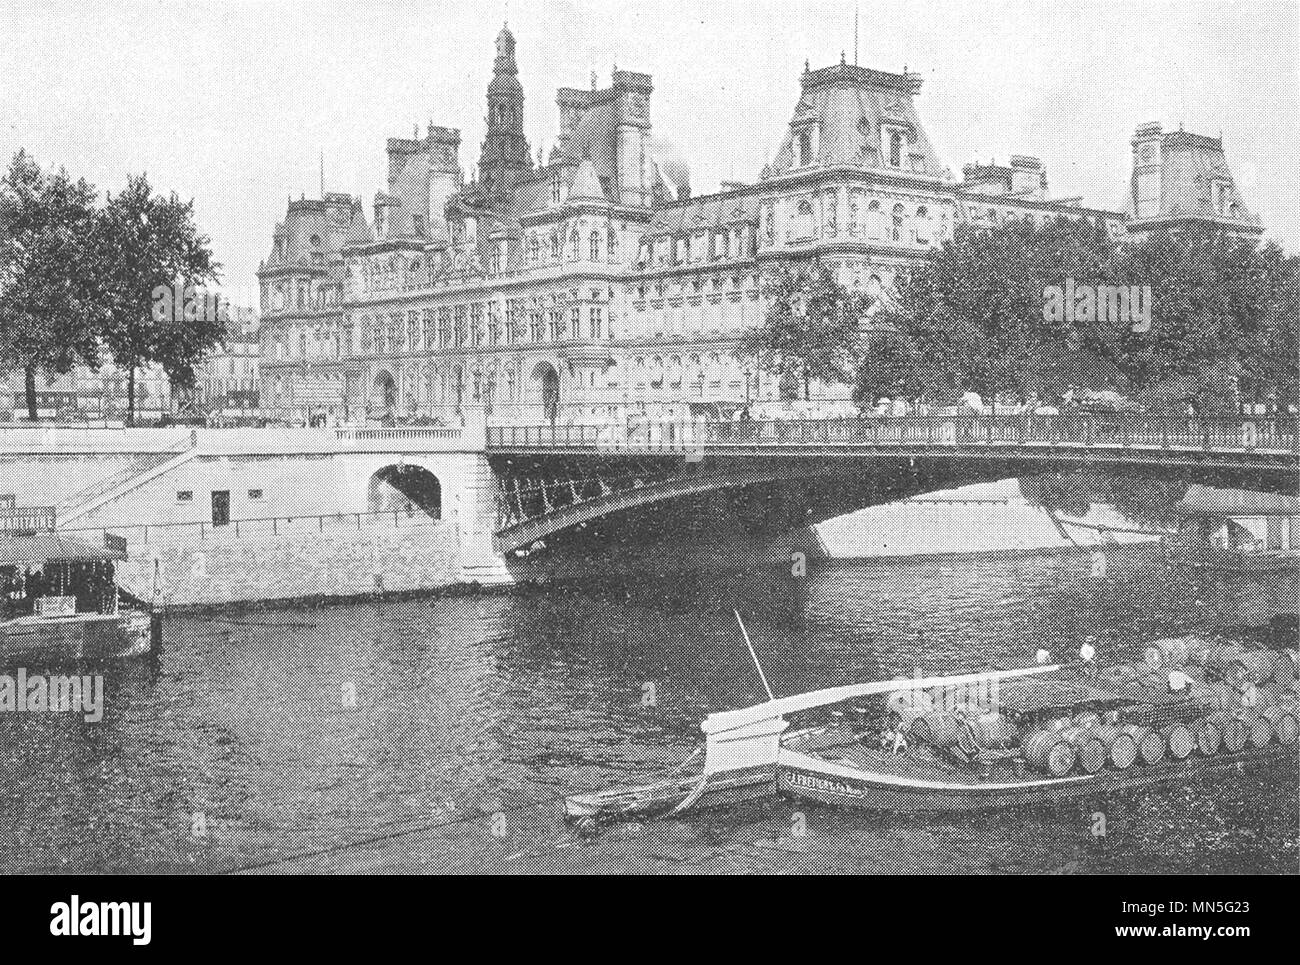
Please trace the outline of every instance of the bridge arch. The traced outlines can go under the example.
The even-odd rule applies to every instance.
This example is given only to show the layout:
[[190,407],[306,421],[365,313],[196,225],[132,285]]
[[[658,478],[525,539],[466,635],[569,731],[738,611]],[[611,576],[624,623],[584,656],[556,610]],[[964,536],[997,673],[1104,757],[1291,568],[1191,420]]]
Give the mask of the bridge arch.
[[409,517],[418,512],[435,519],[442,519],[443,488],[441,480],[431,471],[421,466],[407,463],[398,463],[382,467],[370,477],[368,488],[368,507],[370,512],[403,512]]

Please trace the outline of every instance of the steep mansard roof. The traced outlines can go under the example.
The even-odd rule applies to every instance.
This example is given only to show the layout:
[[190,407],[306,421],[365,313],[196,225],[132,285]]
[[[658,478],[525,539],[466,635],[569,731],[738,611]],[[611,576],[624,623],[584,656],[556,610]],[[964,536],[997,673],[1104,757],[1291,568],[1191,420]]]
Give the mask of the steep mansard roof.
[[822,165],[844,164],[872,167],[886,167],[881,154],[881,123],[893,124],[907,131],[905,171],[948,177],[948,173],[925,133],[913,101],[922,81],[916,74],[897,74],[842,64],[816,71],[806,71],[802,78],[803,92],[769,171],[775,176],[797,168],[796,135],[811,125],[817,128],[815,163]]
[[[1228,202],[1235,208],[1230,220],[1254,226],[1261,225],[1260,217],[1248,210],[1232,176],[1226,160],[1222,140],[1180,130],[1164,133],[1162,140],[1161,167],[1161,197],[1159,218],[1195,216],[1223,218],[1215,209],[1214,184],[1226,182],[1230,185]],[[1136,218],[1134,193],[1131,185],[1126,197],[1125,214],[1131,219]]]

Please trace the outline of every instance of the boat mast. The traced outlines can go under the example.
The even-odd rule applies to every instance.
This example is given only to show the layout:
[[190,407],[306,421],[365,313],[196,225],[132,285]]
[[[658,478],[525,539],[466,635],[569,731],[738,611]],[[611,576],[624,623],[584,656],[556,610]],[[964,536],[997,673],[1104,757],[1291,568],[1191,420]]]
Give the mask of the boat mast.
[[734,609],[733,611],[739,624],[741,632],[745,641],[764,687],[767,693],[769,701],[776,701],[760,662],[758,658],[738,609]]

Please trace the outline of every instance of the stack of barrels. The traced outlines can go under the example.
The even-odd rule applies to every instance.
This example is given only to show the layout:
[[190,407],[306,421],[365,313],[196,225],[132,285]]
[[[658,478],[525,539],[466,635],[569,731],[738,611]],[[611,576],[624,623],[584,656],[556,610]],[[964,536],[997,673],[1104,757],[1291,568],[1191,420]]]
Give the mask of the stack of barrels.
[[1004,751],[1018,746],[1026,764],[1059,778],[1076,770],[1089,775],[1108,767],[1123,771],[1139,763],[1150,766],[1167,759],[1177,760],[1264,747],[1275,741],[1283,745],[1297,743],[1300,712],[1300,654],[1286,650],[1250,650],[1236,643],[1222,644],[1194,637],[1160,640],[1146,648],[1143,662],[1103,668],[1098,679],[1137,694],[1147,689],[1170,696],[1169,673],[1178,669],[1187,679],[1185,699],[1144,706],[1151,714],[1131,713],[1125,722],[1106,722],[1092,709],[1050,720],[1023,736],[1013,720],[1000,713],[913,710],[911,734],[937,748],[959,748],[969,756],[984,751]]

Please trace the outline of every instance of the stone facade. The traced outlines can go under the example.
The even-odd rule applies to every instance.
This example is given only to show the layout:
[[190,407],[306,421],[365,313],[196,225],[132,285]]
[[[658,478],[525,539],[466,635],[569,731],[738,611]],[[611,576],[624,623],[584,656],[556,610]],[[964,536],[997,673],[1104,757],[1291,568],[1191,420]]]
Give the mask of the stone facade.
[[[458,156],[460,132],[430,125],[424,136],[388,140],[389,178],[368,221],[359,200],[343,193],[291,202],[261,271],[263,400],[265,407],[346,420],[425,417],[451,419],[473,406],[505,420],[586,419],[632,407],[724,417],[750,400],[776,397],[777,387],[766,373],[747,371],[732,353],[742,332],[763,318],[762,276],[772,261],[819,259],[833,266],[845,285],[886,294],[896,275],[949,237],[955,224],[991,225],[1014,219],[1093,218],[1118,237],[1125,233],[1125,214],[1048,196],[1046,171],[1036,158],[1013,155],[1009,165],[968,164],[959,182],[937,157],[916,107],[922,78],[841,63],[801,75],[801,94],[776,156],[751,184],[730,182],[718,193],[695,197],[674,159],[656,154],[651,136],[651,76],[615,68],[608,88],[558,90],[559,137],[548,158],[532,157],[522,127],[524,101],[511,33],[502,29],[488,95],[488,120],[476,176],[467,182]],[[822,399],[846,398],[848,387],[813,387]]]

